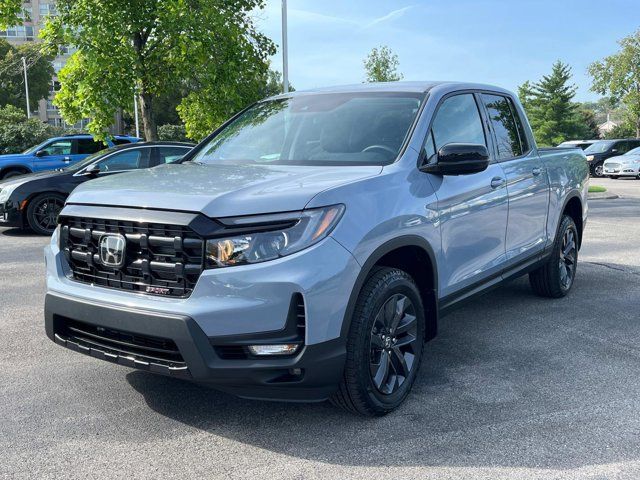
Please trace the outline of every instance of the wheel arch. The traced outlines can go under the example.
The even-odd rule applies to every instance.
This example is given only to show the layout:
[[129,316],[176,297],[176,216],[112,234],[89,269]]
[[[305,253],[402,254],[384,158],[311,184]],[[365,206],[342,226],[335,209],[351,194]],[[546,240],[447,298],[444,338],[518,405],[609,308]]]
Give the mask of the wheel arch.
[[32,170],[28,167],[24,165],[18,164],[11,164],[13,165],[8,165],[0,167],[0,179],[2,179],[6,173],[13,171],[19,171],[23,173],[24,174],[32,173]]
[[[583,207],[582,200],[579,194],[576,192],[567,197],[565,200],[562,211],[562,215],[569,215],[573,220],[578,230],[578,246],[581,247],[583,236],[584,223],[583,214]],[[559,223],[561,222],[561,217]]]
[[391,240],[377,247],[363,264],[350,295],[342,325],[341,336],[345,339],[348,333],[357,300],[362,288],[374,269],[381,266],[400,268],[412,276],[420,291],[426,315],[427,323],[425,331],[425,340],[432,340],[437,335],[438,311],[438,284],[437,265],[434,252],[430,244],[422,237],[411,235],[406,235]]

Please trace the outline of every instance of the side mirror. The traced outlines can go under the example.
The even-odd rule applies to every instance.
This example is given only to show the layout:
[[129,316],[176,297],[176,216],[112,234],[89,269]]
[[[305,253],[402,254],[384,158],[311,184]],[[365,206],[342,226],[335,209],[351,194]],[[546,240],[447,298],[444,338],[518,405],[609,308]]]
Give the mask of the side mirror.
[[85,175],[91,177],[95,177],[100,173],[100,169],[99,165],[94,163],[95,164],[90,165],[85,169],[84,174]]
[[453,143],[442,146],[436,155],[437,159],[436,163],[423,165],[420,169],[425,172],[443,175],[460,175],[478,173],[487,169],[489,165],[489,154],[486,146],[478,144],[470,144]]
[[618,151],[618,149],[615,149],[615,148],[610,151],[613,153],[617,153]]
[[35,156],[38,157],[44,157],[48,155],[48,152],[45,150],[40,150],[36,152],[35,151]]

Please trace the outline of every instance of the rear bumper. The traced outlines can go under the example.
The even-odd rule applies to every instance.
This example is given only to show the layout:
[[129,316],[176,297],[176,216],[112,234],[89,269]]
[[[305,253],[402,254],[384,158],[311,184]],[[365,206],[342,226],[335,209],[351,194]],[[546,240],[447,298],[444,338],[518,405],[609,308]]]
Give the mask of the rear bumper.
[[[212,345],[216,343],[216,339],[209,338],[191,317],[109,305],[85,300],[79,300],[59,294],[48,293],[45,302],[45,322],[47,336],[56,343],[76,351],[118,364],[211,385],[220,390],[244,397],[286,401],[322,401],[329,397],[337,387],[341,377],[346,356],[344,341],[340,338],[317,344],[304,346],[294,357],[259,359],[261,358],[223,359]],[[112,344],[98,340],[88,343],[70,334],[65,325],[75,321],[107,329],[156,338],[160,337],[174,342],[184,362],[155,361],[143,353],[139,354],[126,348],[111,348]],[[262,339],[256,333],[255,341],[259,343]],[[225,338],[226,342],[233,343],[233,338]],[[243,336],[242,341],[247,343],[247,338]]]

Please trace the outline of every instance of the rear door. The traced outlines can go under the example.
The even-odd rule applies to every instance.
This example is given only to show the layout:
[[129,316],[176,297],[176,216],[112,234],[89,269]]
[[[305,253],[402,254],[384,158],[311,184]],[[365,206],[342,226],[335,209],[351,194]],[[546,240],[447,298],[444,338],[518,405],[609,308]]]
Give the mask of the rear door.
[[521,115],[512,99],[505,95],[489,93],[482,93],[481,97],[485,107],[495,145],[494,152],[506,174],[509,203],[508,223],[506,238],[506,251],[507,261],[505,268],[514,266],[541,253],[546,242],[546,230],[549,199],[549,186],[548,177],[541,159],[533,147],[533,140],[528,138]]
[[[479,173],[467,175],[429,175],[438,200],[442,248],[438,271],[441,297],[443,307],[472,292],[478,286],[499,278],[505,258],[505,240],[508,212],[508,204],[505,175],[500,164],[493,157],[488,169]],[[452,143],[484,144],[491,153],[491,142],[484,127],[482,112],[476,95],[471,92],[457,92],[443,99],[436,112],[425,146],[425,155],[431,159],[442,146]]]
[[100,151],[107,148],[102,142],[96,141],[91,138],[77,138],[76,141],[76,148],[73,153],[71,157],[71,163],[74,163],[83,159],[92,154]]

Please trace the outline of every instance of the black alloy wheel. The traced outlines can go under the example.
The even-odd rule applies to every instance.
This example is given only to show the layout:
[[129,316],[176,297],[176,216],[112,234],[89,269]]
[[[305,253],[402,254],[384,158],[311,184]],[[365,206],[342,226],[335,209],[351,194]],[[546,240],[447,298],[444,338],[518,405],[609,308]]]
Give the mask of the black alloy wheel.
[[417,320],[413,303],[406,295],[396,294],[391,296],[381,308],[377,314],[373,323],[370,336],[370,372],[372,380],[377,390],[384,395],[394,394],[406,380],[414,367],[417,349],[421,348],[417,335]]
[[54,231],[57,225],[58,216],[64,206],[65,198],[61,195],[53,193],[44,193],[31,200],[27,209],[27,220],[30,228],[36,233],[42,235],[51,235]]
[[559,261],[560,283],[565,292],[569,290],[574,280],[577,263],[577,245],[575,233],[573,229],[566,229],[564,233],[562,243]]

